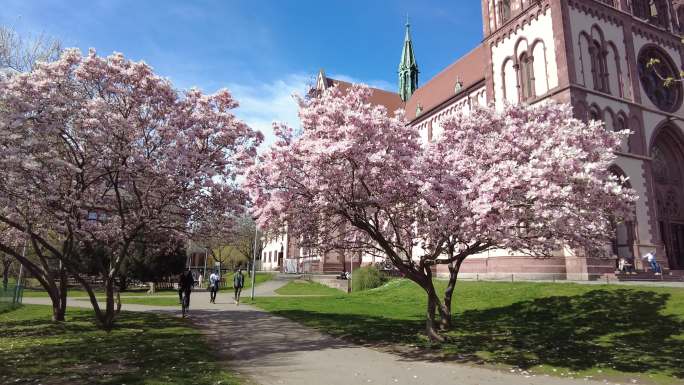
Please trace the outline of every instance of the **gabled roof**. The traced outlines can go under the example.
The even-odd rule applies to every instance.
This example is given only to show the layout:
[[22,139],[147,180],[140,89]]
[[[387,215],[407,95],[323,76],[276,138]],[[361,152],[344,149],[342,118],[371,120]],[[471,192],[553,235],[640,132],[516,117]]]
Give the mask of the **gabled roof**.
[[[392,92],[376,88],[369,87],[371,91],[370,102],[375,105],[381,105],[385,107],[390,114],[394,113],[396,110],[404,108],[405,104],[401,99],[397,93]],[[319,90],[323,90],[329,87],[336,86],[343,91],[352,87],[352,83],[327,77],[322,69],[318,73],[315,89]]]
[[412,121],[418,117],[416,113],[419,105],[421,109],[421,115],[429,112],[433,109],[457,94],[456,87],[458,81],[460,84],[460,89],[464,90],[473,85],[485,79],[486,63],[487,63],[486,48],[484,45],[480,45],[464,56],[460,58],[443,70],[421,87],[416,90],[406,104],[406,116],[409,121]]

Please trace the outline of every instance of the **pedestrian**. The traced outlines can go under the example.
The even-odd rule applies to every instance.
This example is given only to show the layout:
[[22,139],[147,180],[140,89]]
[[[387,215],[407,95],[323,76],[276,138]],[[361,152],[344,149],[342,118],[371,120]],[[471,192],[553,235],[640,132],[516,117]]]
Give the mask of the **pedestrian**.
[[204,281],[203,283],[203,281],[204,277],[202,273],[200,271],[198,278],[199,285],[198,285],[201,289],[203,286]]
[[212,272],[212,273],[209,278],[210,288],[210,303],[215,303],[216,296],[219,289],[220,282],[220,278],[219,276],[216,272]]
[[234,275],[233,280],[233,285],[235,293],[234,296],[236,304],[239,305],[239,303],[241,291],[244,285],[244,276],[241,269],[238,269],[237,273]]
[[192,273],[189,268],[185,268],[187,269],[180,275],[179,280],[179,295],[183,311],[183,317],[185,317],[190,305],[190,296],[193,286],[195,286],[196,282]]
[[642,255],[642,259],[645,259],[649,264],[651,268],[655,275],[660,275],[662,272],[659,264],[657,263],[655,250],[654,252],[650,252],[643,256]]
[[627,262],[625,257],[620,257],[618,261],[618,269],[619,273],[626,273],[626,264]]

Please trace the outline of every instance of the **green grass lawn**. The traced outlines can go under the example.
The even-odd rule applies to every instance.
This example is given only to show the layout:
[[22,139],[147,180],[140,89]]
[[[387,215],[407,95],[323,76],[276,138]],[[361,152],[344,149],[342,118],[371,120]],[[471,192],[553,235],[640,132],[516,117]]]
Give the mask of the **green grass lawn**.
[[[551,374],[578,378],[589,377],[629,383],[633,378],[640,383],[684,383],[684,289],[623,286],[535,283],[459,282],[454,297],[454,329],[446,334],[447,342],[437,345],[430,344],[423,336],[426,303],[425,294],[417,285],[405,280],[394,280],[380,288],[355,294],[326,297],[283,297],[259,298],[254,304],[269,311],[321,330],[362,343],[412,345],[424,348],[421,352],[458,362],[484,364],[508,370],[513,368],[539,374]],[[443,290],[445,282],[437,282],[438,289]]]
[[201,334],[187,325],[182,319],[154,314],[124,312],[118,317],[115,329],[108,333],[95,328],[92,311],[69,308],[67,312],[68,323],[54,323],[50,321],[51,308],[47,306],[27,305],[0,314],[0,383],[86,384],[137,385],[188,384],[238,384],[242,382],[235,375],[220,368],[216,357],[211,351]]
[[321,296],[340,295],[344,295],[345,293],[339,290],[314,282],[303,280],[295,280],[289,282],[284,286],[274,291],[278,294],[283,295],[312,295]]
[[[130,289],[119,294],[123,297],[128,296],[163,296],[172,295],[178,291],[174,289],[168,289],[158,290],[153,294],[147,294],[147,289]],[[40,289],[36,288],[30,289],[26,288],[23,293],[24,297],[48,297],[47,292],[41,288]],[[68,289],[68,297],[88,297],[87,291],[79,288]],[[104,291],[100,290],[95,291],[96,296],[104,296]]]

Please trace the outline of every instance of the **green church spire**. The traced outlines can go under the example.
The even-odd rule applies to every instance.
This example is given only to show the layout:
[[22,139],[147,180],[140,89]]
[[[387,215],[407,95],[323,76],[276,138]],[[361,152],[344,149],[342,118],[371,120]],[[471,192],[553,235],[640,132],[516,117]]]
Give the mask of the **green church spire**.
[[407,101],[413,93],[418,87],[418,67],[415,58],[410,33],[410,25],[407,17],[405,38],[403,48],[401,60],[398,71],[399,77],[399,95],[403,101]]

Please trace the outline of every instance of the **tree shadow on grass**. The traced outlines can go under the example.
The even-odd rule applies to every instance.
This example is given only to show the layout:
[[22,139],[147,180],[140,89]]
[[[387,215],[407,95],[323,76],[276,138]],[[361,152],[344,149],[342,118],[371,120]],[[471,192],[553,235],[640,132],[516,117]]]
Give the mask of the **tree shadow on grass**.
[[597,367],[613,368],[621,372],[640,373],[656,371],[679,377],[684,376],[684,341],[682,337],[684,322],[677,316],[660,314],[671,295],[652,292],[620,289],[622,290],[594,290],[578,296],[550,297],[521,302],[509,306],[481,311],[467,311],[455,319],[455,329],[450,335],[449,350],[474,357],[476,352],[488,352],[487,361],[528,368],[535,365],[545,364],[579,370]]
[[0,363],[0,383],[14,382],[17,378],[22,383],[38,382],[60,384],[147,384],[150,379],[157,380],[165,379],[163,383],[176,384],[214,384],[219,377],[217,364],[202,362],[208,359],[207,347],[198,331],[189,328],[183,320],[156,314],[123,312],[117,319],[114,329],[108,333],[95,327],[91,311],[72,315],[67,323],[56,323],[43,316],[24,320],[1,322],[0,338],[13,346],[8,350],[0,349],[6,353]]
[[[507,306],[482,310],[469,310],[454,316],[454,329],[447,334],[447,341],[435,348],[439,354],[427,354],[426,350],[398,350],[406,359],[445,359],[454,361],[512,365],[526,369],[536,365],[549,365],[569,368],[576,371],[594,368],[609,368],[628,373],[660,372],[669,376],[684,377],[684,322],[681,317],[661,314],[669,298],[669,294],[622,289],[618,290],[594,290],[578,296],[555,296],[520,302]],[[356,342],[376,345],[413,344],[429,347],[422,336],[425,321],[396,319],[356,314],[344,314],[290,310],[282,310],[275,313]]]

